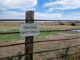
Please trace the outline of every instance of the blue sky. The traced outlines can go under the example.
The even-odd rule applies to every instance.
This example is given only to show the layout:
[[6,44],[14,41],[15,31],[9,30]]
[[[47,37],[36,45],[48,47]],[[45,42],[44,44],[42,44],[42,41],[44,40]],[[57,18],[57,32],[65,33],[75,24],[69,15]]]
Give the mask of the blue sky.
[[25,19],[25,11],[27,11],[31,10],[35,11],[35,19],[51,19],[56,20],[54,19],[59,20],[80,20],[80,0],[0,0],[0,19]]

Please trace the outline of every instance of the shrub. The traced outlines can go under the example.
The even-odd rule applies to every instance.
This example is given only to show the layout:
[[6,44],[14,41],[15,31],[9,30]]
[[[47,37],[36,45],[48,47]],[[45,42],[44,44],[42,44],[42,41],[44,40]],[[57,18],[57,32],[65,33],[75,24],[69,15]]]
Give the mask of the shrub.
[[72,26],[73,26],[77,25],[74,23],[69,24]]
[[63,22],[59,22],[59,25],[64,25],[64,23]]
[[69,60],[69,56],[70,57],[68,53],[70,49],[69,45],[65,50],[61,51],[59,51],[57,52],[57,56],[59,56],[62,58],[56,60]]

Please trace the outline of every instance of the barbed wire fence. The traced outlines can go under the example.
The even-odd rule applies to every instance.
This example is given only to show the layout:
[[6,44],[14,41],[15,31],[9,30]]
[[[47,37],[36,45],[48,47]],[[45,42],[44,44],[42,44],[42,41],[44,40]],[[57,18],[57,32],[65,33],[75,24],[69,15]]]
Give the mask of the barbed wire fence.
[[[30,43],[27,42],[26,44],[26,42],[14,44],[6,45],[0,46],[0,48],[10,47],[11,46],[22,45],[29,44],[42,43],[50,42],[54,42],[59,41],[57,42],[64,41],[69,41],[77,39],[80,39],[80,37],[71,37],[73,38],[68,38],[62,39],[64,38],[60,39],[54,39],[50,40],[38,41],[34,41]],[[63,48],[55,49],[50,50],[52,49],[48,50],[41,51],[30,53],[28,53],[28,55],[26,53],[18,55],[16,55],[14,56],[13,57],[24,56],[32,55],[37,54],[39,54],[43,53],[56,51],[63,50],[67,49],[67,47]],[[13,22],[18,21],[16,22],[22,21],[26,21],[23,19],[0,19],[0,22],[11,22],[15,21]],[[77,29],[72,29],[58,30],[51,30],[39,31],[42,32],[49,32],[62,31],[63,32],[75,30],[80,30],[79,28]],[[39,21],[40,24],[40,21],[62,21],[75,22],[80,21],[78,20],[34,20],[34,22]],[[1,35],[10,34],[19,34],[21,32],[0,32]],[[49,58],[46,60],[51,60],[59,58],[61,58],[61,56],[56,56],[58,57]],[[9,56],[7,57],[4,57],[0,58],[0,60],[6,60],[7,58],[12,56]],[[77,53],[70,54],[67,56],[74,55],[80,54],[80,52],[75,52]],[[68,47],[71,48],[80,47],[80,45],[77,45],[73,46]],[[31,21],[33,21],[32,19]]]

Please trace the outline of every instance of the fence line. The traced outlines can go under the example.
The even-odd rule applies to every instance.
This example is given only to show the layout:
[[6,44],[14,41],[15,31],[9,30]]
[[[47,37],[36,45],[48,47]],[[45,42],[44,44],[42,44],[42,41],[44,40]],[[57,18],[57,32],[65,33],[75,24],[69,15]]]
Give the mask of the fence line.
[[[52,49],[52,50],[45,50],[45,51],[32,52],[32,51],[29,53],[29,50],[33,48],[31,48],[28,46],[28,44],[33,44],[34,43],[52,42],[53,41],[55,42],[55,41],[69,41],[69,40],[80,39],[80,37],[70,38],[69,39],[55,39],[55,40],[35,41],[33,42],[33,37],[26,37],[25,42],[22,43],[12,44],[11,45],[4,45],[4,46],[0,46],[1,49],[2,47],[10,47],[10,46],[22,45],[25,44],[25,46],[27,45],[27,47],[25,47],[26,48],[25,50],[26,50],[24,54],[21,54],[21,55],[16,55],[12,57],[17,57],[17,56],[27,56],[27,55],[29,56],[30,55],[33,57],[32,54],[40,54],[40,53],[53,52],[53,51],[64,50],[67,49],[67,47],[64,47],[64,48],[57,48],[57,49]],[[28,21],[28,18],[26,19],[26,22],[34,22],[35,21],[36,22],[36,21],[52,21],[55,22],[55,21],[69,21],[69,22],[80,22],[80,20],[34,20],[34,19],[31,19],[32,16],[30,17],[30,14],[29,13],[30,21]],[[13,21],[18,21],[19,22],[19,21],[25,21],[25,19],[0,19],[0,22],[6,22],[6,21],[11,21],[12,23]],[[71,30],[79,30],[79,29],[66,29],[66,30],[48,30],[48,31],[40,31],[40,32],[71,31]],[[21,32],[0,32],[0,34],[16,34]],[[75,47],[80,47],[80,45],[71,46],[69,48],[75,48]],[[47,60],[52,60],[52,59],[61,58],[61,56],[60,57],[54,57],[54,58],[51,58]],[[28,42],[27,39],[32,40],[32,42],[31,43],[27,43]],[[3,58],[0,58],[0,60],[2,59],[5,59],[12,56],[4,57]],[[74,54],[69,54],[69,57],[71,55],[79,54],[80,52],[77,53],[74,53]],[[33,45],[31,47],[33,47]],[[32,14],[33,15],[33,14]],[[34,18],[34,17],[33,17]]]
[[[48,59],[46,60],[51,60],[59,58],[63,58],[60,56],[58,57],[56,57]],[[78,53],[75,53],[67,55],[67,56],[74,55],[80,54],[80,52],[76,52]]]
[[[39,20],[39,19],[36,19],[34,21],[74,21],[74,22],[77,22],[77,21],[80,22],[80,20]],[[25,19],[0,19],[1,23],[2,21],[25,21]],[[33,20],[32,21],[33,21]]]
[[25,19],[0,19],[0,22],[5,21],[3,22],[8,21],[25,21]]
[[[38,54],[43,53],[56,51],[61,50],[67,49],[67,47],[65,48],[55,49],[42,51],[37,52],[29,53],[29,55],[34,54]],[[25,56],[27,54],[23,54],[19,55],[14,55],[13,57],[21,56]],[[80,45],[78,45],[74,46],[68,47],[71,48],[79,47]],[[4,58],[0,58],[0,59],[4,59],[8,57],[2,57]],[[12,56],[7,56],[10,57]],[[52,59],[52,58],[51,57],[51,59]]]
[[[80,30],[80,28],[78,29],[72,29],[60,30],[51,30],[39,31],[42,32],[50,32],[61,31],[67,31],[76,30]],[[0,32],[0,34],[17,34],[21,32],[19,32]]]
[[0,34],[17,34],[21,32],[19,32],[0,32]]
[[19,45],[22,45],[26,43],[24,42],[25,43],[20,43],[14,44],[6,45],[0,46],[0,48],[7,47]]
[[[35,41],[32,43],[27,43],[28,44],[39,43],[47,42],[51,42],[55,41],[53,42],[58,41],[65,41],[77,39],[80,39],[80,37],[77,37],[75,38],[64,39],[60,39],[50,40],[39,41]],[[7,45],[0,46],[0,48],[13,46],[20,45],[26,44],[25,43],[25,42],[21,43],[20,43]]]
[[[57,56],[59,57],[56,57],[48,59],[46,60],[58,59],[56,58],[61,58],[61,56]],[[76,52],[78,53],[75,53],[67,55],[67,56],[74,55],[80,54],[80,52]],[[23,54],[14,56],[12,57],[22,56],[26,56],[24,55],[28,56],[26,54]],[[9,57],[3,57],[5,58],[0,58],[0,60],[3,60]],[[13,56],[8,56],[11,57]]]
[[36,41],[33,43],[37,43],[46,42],[58,41],[66,41],[76,39],[80,39],[80,37],[76,37],[76,38],[64,39],[60,39],[50,40],[40,41]]
[[[65,39],[61,39],[51,40],[39,41],[35,41],[32,43],[26,43],[28,44],[39,43],[46,42],[59,41],[65,41],[77,39],[80,39],[80,37],[76,37],[76,38]],[[61,50],[67,49],[65,48],[62,48],[58,49],[48,50],[36,52],[30,53],[31,54],[37,54],[49,52]],[[79,30],[77,29],[68,29],[66,30],[54,30],[42,31],[39,32],[48,32],[61,31],[66,31],[75,30]],[[23,43],[14,44],[8,45],[0,46],[0,48],[5,47],[12,46],[25,44],[25,42]],[[0,34],[14,34],[19,33],[21,32],[1,32]],[[27,54],[21,54],[23,55],[18,55],[12,57],[22,56],[25,56]],[[78,47],[80,46],[80,45],[75,45],[77,46],[72,46],[69,48]],[[53,58],[47,59],[50,60],[58,58],[62,58],[60,57],[57,57]],[[0,59],[4,59],[8,57],[3,57],[5,58],[0,58]],[[75,54],[76,54],[76,53],[75,52]]]
[[[47,50],[43,51],[35,52],[32,54],[37,54],[49,52],[61,50],[68,49],[66,48],[59,48],[61,49],[57,49]],[[75,46],[68,47],[70,48],[79,47],[80,45],[77,45]]]

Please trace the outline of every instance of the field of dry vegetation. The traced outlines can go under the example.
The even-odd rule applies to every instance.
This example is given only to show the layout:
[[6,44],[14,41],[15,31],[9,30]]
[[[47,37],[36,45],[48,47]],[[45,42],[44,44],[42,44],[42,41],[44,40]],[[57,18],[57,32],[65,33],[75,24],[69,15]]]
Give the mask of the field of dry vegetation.
[[[34,44],[34,52],[48,50],[56,49],[66,47],[75,46],[80,44],[80,39],[73,39],[75,40],[65,41],[57,41],[51,42],[37,43]],[[75,32],[69,31],[63,32],[65,31],[59,32],[61,31],[57,31],[53,32],[40,32],[40,35],[35,37],[34,36],[34,41],[40,41],[51,40],[62,39],[66,39],[80,37],[80,32]],[[0,33],[0,46],[9,44],[20,43],[24,42],[26,40],[22,37],[20,37],[20,34],[13,34],[1,35]],[[40,30],[58,30],[73,29],[80,29],[80,26],[76,25],[78,26],[63,25],[59,25],[58,23],[39,23],[40,25]],[[0,57],[3,57],[15,55],[19,53],[19,52],[24,53],[24,45],[18,45],[20,46],[6,47],[0,48]],[[20,24],[24,24],[22,23],[0,23],[0,32],[14,32],[19,31]],[[61,51],[56,51],[52,52],[48,52],[46,53],[36,54],[34,56],[34,60],[47,60],[48,58],[52,58],[58,56],[58,53]],[[72,48],[69,50],[69,54],[77,52],[79,52],[80,47],[74,47],[76,48]],[[57,60],[56,58],[55,60]],[[59,58],[58,60],[60,60]]]

